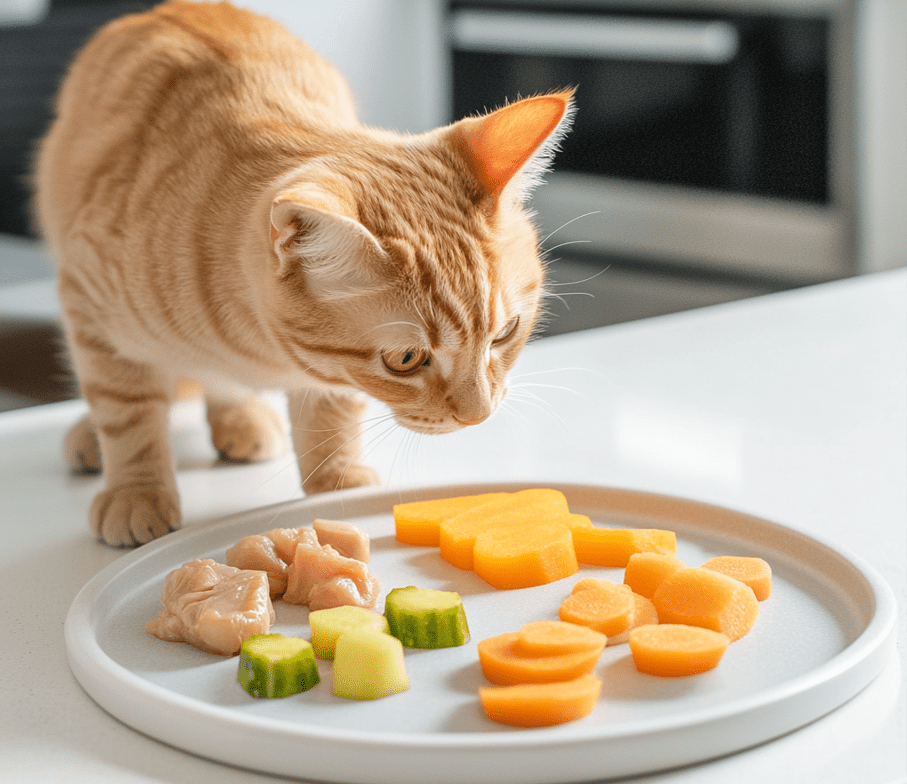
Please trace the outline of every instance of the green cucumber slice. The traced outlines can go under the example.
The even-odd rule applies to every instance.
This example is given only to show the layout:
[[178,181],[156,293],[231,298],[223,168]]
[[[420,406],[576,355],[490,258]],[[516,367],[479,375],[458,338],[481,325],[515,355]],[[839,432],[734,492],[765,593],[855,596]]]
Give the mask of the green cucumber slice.
[[310,689],[319,683],[320,680],[312,644],[300,638],[291,638],[278,634],[252,635],[241,643],[238,672],[239,683],[252,697],[265,698],[284,698]]
[[336,641],[333,669],[333,692],[336,696],[350,699],[367,700],[377,699],[406,690],[410,686],[405,667],[403,646],[399,640],[385,633],[371,629],[357,629],[342,633]]
[[391,634],[400,640],[404,646],[411,648],[443,648],[463,645],[469,637],[469,632],[464,608],[459,594],[455,592],[409,587],[391,589],[386,600],[385,611]]

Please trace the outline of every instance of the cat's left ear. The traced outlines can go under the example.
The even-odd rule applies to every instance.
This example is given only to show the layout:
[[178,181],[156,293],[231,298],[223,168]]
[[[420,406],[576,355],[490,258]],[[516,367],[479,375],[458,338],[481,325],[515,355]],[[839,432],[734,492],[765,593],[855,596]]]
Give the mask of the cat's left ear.
[[548,168],[560,141],[568,131],[573,112],[573,89],[522,99],[484,116],[463,119],[452,126],[454,141],[479,183],[485,196],[498,197],[508,186],[521,200],[526,198]]
[[322,293],[341,285],[347,290],[357,286],[366,286],[373,282],[368,258],[384,256],[384,252],[377,240],[358,220],[354,204],[335,188],[328,189],[313,183],[304,183],[280,192],[272,202],[270,214],[272,245],[278,260],[277,274],[284,278],[297,268],[301,268],[312,285]]

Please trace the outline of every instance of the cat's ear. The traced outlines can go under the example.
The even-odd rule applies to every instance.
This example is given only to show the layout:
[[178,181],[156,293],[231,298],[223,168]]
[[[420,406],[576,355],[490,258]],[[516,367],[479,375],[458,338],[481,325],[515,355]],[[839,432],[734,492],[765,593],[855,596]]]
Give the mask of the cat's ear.
[[568,131],[573,112],[573,89],[561,92],[522,99],[486,115],[462,120],[452,127],[457,146],[479,183],[485,195],[497,197],[510,185],[519,198],[526,198],[550,164],[559,142]]
[[316,184],[301,184],[280,192],[272,202],[270,216],[272,245],[278,261],[277,274],[284,278],[299,268],[320,293],[347,291],[373,283],[374,273],[367,259],[383,256],[384,252],[377,240],[358,220],[354,203],[337,188],[328,189]]

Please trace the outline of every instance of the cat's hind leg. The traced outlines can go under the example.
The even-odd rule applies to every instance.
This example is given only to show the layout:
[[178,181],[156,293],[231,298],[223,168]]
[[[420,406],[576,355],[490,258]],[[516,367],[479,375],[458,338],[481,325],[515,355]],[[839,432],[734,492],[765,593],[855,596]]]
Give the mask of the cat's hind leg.
[[304,491],[309,494],[380,484],[378,472],[363,462],[362,445],[362,421],[367,405],[363,396],[328,393],[310,389],[290,394],[288,404],[294,448],[296,452]]
[[207,392],[206,397],[206,412],[213,444],[222,459],[239,462],[254,462],[270,460],[289,451],[289,441],[284,423],[277,412],[262,398],[251,395],[238,395],[214,394]]

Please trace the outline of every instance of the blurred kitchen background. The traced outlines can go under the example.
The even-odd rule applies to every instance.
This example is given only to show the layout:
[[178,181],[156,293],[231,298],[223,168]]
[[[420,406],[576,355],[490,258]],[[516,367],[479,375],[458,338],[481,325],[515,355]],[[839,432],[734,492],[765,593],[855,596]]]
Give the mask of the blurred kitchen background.
[[[352,84],[365,123],[417,133],[519,97],[567,86],[577,86],[578,114],[554,167],[533,202],[548,255],[553,292],[546,335],[630,321],[901,266],[907,263],[907,0],[471,0],[237,0],[239,4],[275,17],[342,69]],[[25,178],[34,141],[47,126],[54,89],[76,49],[106,20],[153,4],[129,0],[0,0],[0,411],[76,396],[61,352],[51,265],[29,224]]]

